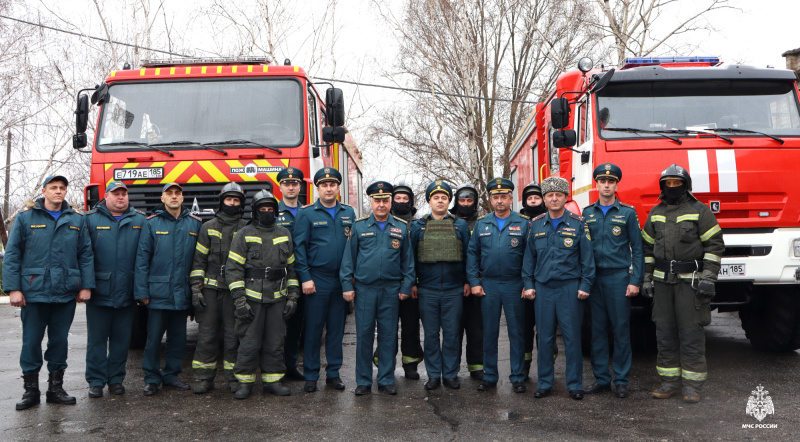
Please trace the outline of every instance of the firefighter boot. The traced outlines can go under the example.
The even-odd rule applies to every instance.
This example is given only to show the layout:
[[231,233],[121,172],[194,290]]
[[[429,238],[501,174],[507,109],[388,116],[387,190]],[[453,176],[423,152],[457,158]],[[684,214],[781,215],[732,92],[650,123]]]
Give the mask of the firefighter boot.
[[203,379],[198,382],[193,389],[193,393],[198,394],[204,394],[214,389],[214,384],[213,380]]
[[239,385],[238,381],[234,380],[231,380],[227,382],[231,393],[236,393],[238,390]]
[[263,393],[270,393],[279,396],[288,396],[291,394],[291,390],[283,385],[279,382],[274,382],[270,383],[265,383],[263,386]]
[[524,363],[523,373],[525,382],[526,381],[530,381],[530,373],[531,365],[532,361],[528,360],[527,359]]
[[24,410],[40,403],[40,394],[38,378],[38,373],[23,375],[23,379],[25,392],[20,402],[16,403],[16,410]]
[[417,367],[418,363],[410,363],[408,364],[403,364],[403,369],[405,373],[405,378],[411,380],[417,380],[421,378],[418,372]]
[[656,399],[667,399],[671,397],[679,391],[680,387],[676,385],[669,383],[662,383],[660,388],[652,392],[652,397]]
[[60,369],[60,371],[49,373],[48,385],[48,389],[46,393],[46,403],[55,403],[59,404],[72,405],[76,404],[76,398],[72,396],[69,396],[63,388],[63,381],[64,371]]
[[252,391],[253,383],[239,383],[238,389],[235,394],[235,399],[247,399],[251,395]]
[[694,388],[686,385],[683,389],[683,402],[692,404],[700,402],[700,393]]

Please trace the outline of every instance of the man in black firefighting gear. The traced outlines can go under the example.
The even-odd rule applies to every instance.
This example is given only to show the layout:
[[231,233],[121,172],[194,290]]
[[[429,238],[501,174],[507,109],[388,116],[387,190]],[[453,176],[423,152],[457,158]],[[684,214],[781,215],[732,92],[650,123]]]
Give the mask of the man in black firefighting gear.
[[[192,365],[196,382],[193,392],[197,394],[203,394],[213,389],[218,360],[222,357],[224,375],[233,393],[239,388],[233,370],[239,345],[239,341],[234,332],[234,307],[225,277],[225,265],[233,236],[248,223],[242,217],[245,201],[245,192],[239,184],[232,182],[224,185],[219,196],[219,207],[214,217],[202,226],[197,242],[190,279],[195,318],[199,325],[197,344]],[[219,346],[220,334],[223,338],[223,351],[221,355]]]
[[671,398],[683,385],[683,402],[698,403],[707,374],[704,326],[711,324],[710,302],[715,294],[715,285],[724,248],[723,236],[719,225],[711,210],[691,194],[692,184],[690,175],[683,167],[673,164],[663,171],[660,178],[661,202],[651,210],[642,231],[645,262],[644,286],[642,291],[645,296],[654,296],[653,308],[658,350],[657,369],[663,384],[651,394],[655,399]]

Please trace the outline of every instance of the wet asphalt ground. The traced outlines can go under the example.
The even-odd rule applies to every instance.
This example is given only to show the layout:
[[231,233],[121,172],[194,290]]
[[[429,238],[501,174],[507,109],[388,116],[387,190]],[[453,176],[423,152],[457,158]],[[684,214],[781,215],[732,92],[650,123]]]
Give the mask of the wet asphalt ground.
[[[496,391],[478,392],[464,365],[460,374],[461,390],[424,390],[424,364],[420,364],[421,381],[406,380],[399,365],[396,371],[398,396],[379,394],[375,385],[372,396],[354,397],[354,361],[355,347],[354,316],[348,316],[345,338],[342,377],[347,387],[344,392],[326,389],[321,379],[318,393],[303,393],[303,382],[284,382],[293,391],[290,397],[265,396],[258,387],[248,400],[235,400],[219,375],[215,391],[205,395],[195,395],[190,391],[163,390],[153,397],[142,396],[141,350],[130,351],[125,395],[88,399],[84,377],[86,338],[85,308],[80,304],[71,330],[69,364],[65,379],[65,390],[79,399],[76,406],[44,404],[25,411],[14,411],[23,391],[18,361],[21,344],[20,309],[0,304],[0,440],[254,440],[277,439],[290,441],[319,440],[648,440],[800,440],[800,352],[776,354],[755,351],[744,336],[737,313],[715,313],[707,332],[709,376],[701,404],[687,405],[678,398],[655,400],[648,394],[661,383],[655,374],[655,353],[635,353],[630,378],[631,397],[619,400],[611,393],[588,395],[581,401],[570,400],[565,387],[563,349],[556,363],[556,381],[551,397],[534,399],[535,382],[528,384],[528,393],[513,394],[509,380],[507,336],[501,327],[500,371],[501,380]],[[749,397],[759,384],[769,391],[775,412],[759,421],[745,412]],[[190,323],[188,348],[181,380],[191,382],[191,364],[197,325]],[[593,381],[589,360],[584,359],[584,380],[586,387]],[[39,378],[44,391],[47,377],[45,368]]]

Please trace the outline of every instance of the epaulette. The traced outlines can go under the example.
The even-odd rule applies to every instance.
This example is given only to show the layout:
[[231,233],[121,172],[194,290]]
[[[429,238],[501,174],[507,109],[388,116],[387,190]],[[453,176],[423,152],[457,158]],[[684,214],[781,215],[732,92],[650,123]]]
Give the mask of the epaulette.
[[303,209],[314,206],[314,203],[310,203],[310,204],[305,205],[300,208]]
[[84,213],[73,210],[72,213],[82,216],[84,216]]
[[149,216],[148,215],[147,220],[148,220],[152,219],[158,216],[158,214],[153,214]]
[[395,217],[394,219],[403,223],[407,225],[409,223],[403,219],[399,218],[400,217]]
[[620,205],[623,206],[630,208],[634,210],[636,210],[635,206],[631,205],[626,203],[620,202]]
[[190,217],[196,220],[201,222],[203,221],[202,218],[194,214],[191,214],[190,212],[189,217]]
[[485,218],[488,215],[485,215],[478,217],[476,221],[479,221]]
[[135,212],[144,216],[146,216],[146,213],[137,209],[134,209]]
[[353,208],[353,206],[343,203],[339,202],[340,205],[347,207]]
[[522,214],[519,214],[523,219],[530,220],[530,217],[526,215]]
[[28,207],[25,207],[27,208],[22,209],[19,211],[20,213],[29,211],[32,208]]
[[86,212],[84,213],[87,215],[97,213],[97,209],[92,209]]
[[532,219],[532,221],[536,221],[545,217],[547,213],[543,213]]
[[584,221],[584,217],[575,214],[571,212],[567,211],[571,217],[578,220],[582,222]]
[[366,220],[370,217],[368,216],[363,216],[365,217],[358,218],[354,221],[357,221],[355,222],[360,221]]
[[[594,204],[591,204],[587,206],[582,209],[582,213],[586,211],[586,210],[591,208],[594,207]],[[622,204],[624,203],[619,203]]]

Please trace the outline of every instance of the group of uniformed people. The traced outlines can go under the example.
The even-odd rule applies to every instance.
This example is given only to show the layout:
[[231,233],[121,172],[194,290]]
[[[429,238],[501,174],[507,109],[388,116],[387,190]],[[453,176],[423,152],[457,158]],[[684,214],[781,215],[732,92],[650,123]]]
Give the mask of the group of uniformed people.
[[[160,206],[148,218],[130,206],[124,182],[110,181],[103,200],[85,214],[75,213],[64,200],[68,182],[62,175],[45,178],[41,198],[19,213],[10,236],[3,265],[3,284],[14,306],[22,307],[23,345],[20,358],[25,391],[18,411],[40,403],[38,379],[42,363],[41,341],[47,329],[48,403],[76,404],[62,387],[67,355],[67,337],[77,302],[86,302],[88,338],[85,370],[91,398],[101,397],[106,384],[110,394],[121,395],[136,300],[148,305],[147,339],[143,357],[144,395],[155,395],[160,388],[193,389],[178,378],[186,346],[186,323],[190,313],[199,324],[198,342],[192,362],[195,394],[211,391],[220,362],[229,388],[238,400],[250,397],[259,370],[264,391],[285,397],[291,392],[280,380],[305,380],[304,392],[316,392],[321,369],[320,350],[325,329],[326,386],[345,390],[340,374],[347,302],[354,303],[356,327],[356,396],[370,393],[376,364],[378,391],[396,395],[394,372],[400,319],[402,362],[407,379],[419,379],[417,365],[424,360],[428,378],[425,389],[459,388],[462,342],[465,334],[467,367],[481,392],[495,388],[498,381],[498,344],[501,312],[506,313],[512,390],[523,394],[531,366],[534,339],[537,344],[537,388],[533,397],[545,398],[553,387],[556,327],[560,328],[565,350],[567,388],[572,399],[613,389],[617,397],[626,398],[631,356],[629,329],[631,298],[640,293],[652,298],[659,351],[657,369],[663,383],[651,396],[668,399],[682,389],[684,402],[698,402],[706,376],[704,328],[710,321],[710,302],[724,246],[721,231],[712,212],[691,194],[691,178],[685,169],[673,164],[660,175],[661,197],[641,231],[635,209],[615,196],[623,172],[613,164],[602,164],[593,171],[600,199],[578,215],[566,209],[570,183],[555,176],[523,188],[521,213],[512,212],[514,183],[504,178],[492,179],[486,186],[493,212],[478,218],[478,190],[466,184],[455,189],[441,179],[428,184],[424,195],[431,213],[415,220],[414,193],[408,185],[377,181],[367,187],[372,214],[356,220],[354,209],[337,201],[342,176],[335,168],[323,167],[313,177],[319,199],[303,208],[298,203],[304,180],[301,170],[287,166],[276,175],[283,197],[280,202],[265,188],[252,197],[250,222],[244,219],[246,194],[236,182],[223,186],[215,216],[204,224],[183,205],[182,187],[174,182],[163,186]],[[584,390],[582,375],[581,328],[586,302],[591,312],[593,383]],[[163,334],[167,334],[163,365],[160,356]],[[303,346],[303,372],[296,366]],[[422,346],[419,339],[420,320],[425,331]],[[609,349],[609,331],[613,338],[613,358]]]

